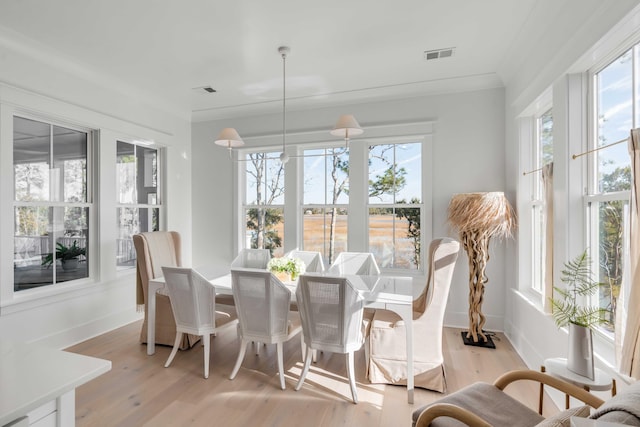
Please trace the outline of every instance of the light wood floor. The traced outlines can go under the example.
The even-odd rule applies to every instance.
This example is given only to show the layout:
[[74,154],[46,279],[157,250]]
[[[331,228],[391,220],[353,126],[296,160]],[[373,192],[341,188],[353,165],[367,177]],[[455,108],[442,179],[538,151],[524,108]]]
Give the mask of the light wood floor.
[[[362,350],[355,355],[359,404],[351,404],[344,355],[321,353],[307,376],[305,384],[299,392],[294,391],[302,366],[300,340],[295,338],[284,345],[287,390],[282,391],[279,386],[275,346],[259,346],[257,357],[255,346],[248,350],[241,370],[233,381],[227,379],[237,358],[238,342],[234,328],[228,329],[212,339],[210,377],[203,379],[203,347],[199,344],[187,351],[180,351],[169,368],[163,368],[171,347],[157,346],[155,356],[146,356],[146,346],[138,343],[141,322],[136,322],[66,349],[72,352],[112,360],[112,370],[76,390],[76,421],[78,426],[306,426],[410,426],[412,411],[441,397],[440,393],[416,388],[414,405],[407,404],[406,387],[372,384],[366,379],[364,354]],[[445,365],[449,393],[477,381],[491,382],[503,372],[526,367],[502,333],[496,336],[496,350],[462,345],[459,329],[445,328],[444,339]],[[510,386],[507,391],[533,408],[537,408],[538,390],[534,383],[523,382]],[[549,399],[545,399],[545,416],[558,412]]]

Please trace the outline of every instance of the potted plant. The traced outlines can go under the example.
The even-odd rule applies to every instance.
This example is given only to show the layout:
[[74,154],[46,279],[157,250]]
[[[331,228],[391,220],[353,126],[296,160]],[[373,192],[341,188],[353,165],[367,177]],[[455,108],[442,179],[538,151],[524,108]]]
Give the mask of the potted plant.
[[[59,241],[56,246],[55,259],[61,260],[62,268],[67,271],[71,271],[77,269],[78,263],[78,259],[80,255],[86,255],[86,249],[82,248],[77,245],[77,240],[74,240],[71,246],[67,247]],[[52,253],[48,253],[44,258],[42,262],[43,267],[52,265],[54,261],[54,257]]]
[[291,281],[296,280],[299,275],[304,273],[306,267],[303,261],[298,258],[289,258],[282,257],[278,258],[271,258],[267,265],[267,269],[273,273],[282,281]]
[[554,291],[557,296],[551,297],[552,309],[552,315],[557,327],[568,327],[569,333],[569,348],[567,362],[567,368],[575,373],[593,379],[594,375],[592,340],[592,328],[606,321],[604,314],[608,310],[595,306],[581,304],[585,299],[595,293],[601,284],[593,279],[590,267],[590,259],[586,250],[566,264],[561,274],[561,281],[567,285],[563,288],[554,286]]

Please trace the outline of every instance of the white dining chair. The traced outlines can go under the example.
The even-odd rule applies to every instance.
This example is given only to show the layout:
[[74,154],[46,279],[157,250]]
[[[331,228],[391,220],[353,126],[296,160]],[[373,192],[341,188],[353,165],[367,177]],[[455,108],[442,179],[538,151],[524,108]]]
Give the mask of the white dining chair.
[[223,328],[231,326],[238,320],[234,310],[228,312],[216,310],[216,296],[215,287],[199,273],[192,268],[170,267],[162,267],[164,277],[176,324],[176,336],[174,346],[164,366],[169,368],[179,348],[184,333],[202,336],[204,347],[204,378],[208,378],[209,374],[210,344],[210,335],[215,334]]
[[271,256],[269,249],[250,249],[246,248],[241,250],[231,264],[231,268],[243,268],[266,269]]
[[313,272],[317,273],[322,272],[325,270],[324,264],[321,253],[316,251],[310,251],[292,250],[284,255],[284,257],[291,258],[297,258],[301,260],[305,265],[305,272]]
[[341,252],[328,269],[327,271],[331,274],[342,275],[352,274],[357,275],[379,275],[380,271],[373,255],[374,254],[361,252]]
[[300,390],[304,382],[310,366],[313,350],[347,354],[347,374],[354,404],[358,402],[355,380],[354,363],[354,352],[362,348],[366,334],[366,330],[363,319],[364,298],[345,277],[336,277],[304,274],[299,277],[296,293],[302,324],[304,342],[306,346],[304,367],[295,390]]
[[271,272],[251,270],[231,269],[232,290],[239,319],[238,330],[240,345],[237,361],[230,376],[231,381],[235,378],[242,364],[248,344],[252,341],[265,344],[276,344],[278,366],[281,389],[285,389],[283,358],[283,344],[301,332],[301,325],[299,315],[295,312],[290,312],[291,291],[276,277]]

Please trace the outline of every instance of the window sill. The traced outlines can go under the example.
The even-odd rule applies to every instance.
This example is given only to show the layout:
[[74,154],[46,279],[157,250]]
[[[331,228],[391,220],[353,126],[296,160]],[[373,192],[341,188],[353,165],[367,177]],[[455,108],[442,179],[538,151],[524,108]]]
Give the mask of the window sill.
[[68,284],[53,285],[41,288],[14,292],[12,300],[0,302],[0,317],[11,314],[40,307],[100,291],[106,287],[106,283],[97,284],[96,282],[90,279],[81,279]]

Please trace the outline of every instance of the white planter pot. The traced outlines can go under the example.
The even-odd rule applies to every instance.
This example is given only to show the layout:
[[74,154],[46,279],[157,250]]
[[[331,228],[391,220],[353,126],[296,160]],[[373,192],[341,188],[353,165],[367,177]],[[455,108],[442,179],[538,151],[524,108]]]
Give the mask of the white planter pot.
[[569,323],[569,345],[567,363],[567,368],[571,371],[577,374],[588,378],[594,380],[594,366],[592,340],[592,333],[591,329],[571,323]]
[[74,259],[64,260],[62,262],[62,269],[65,271],[74,271],[78,269],[78,264],[79,260],[76,258],[72,258]]

